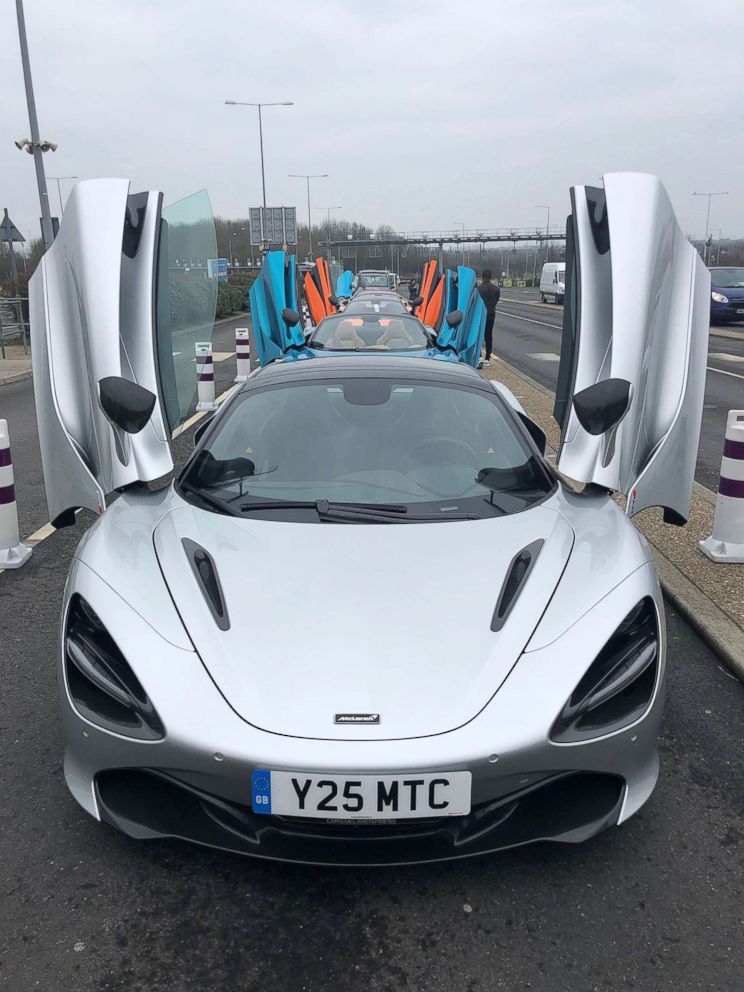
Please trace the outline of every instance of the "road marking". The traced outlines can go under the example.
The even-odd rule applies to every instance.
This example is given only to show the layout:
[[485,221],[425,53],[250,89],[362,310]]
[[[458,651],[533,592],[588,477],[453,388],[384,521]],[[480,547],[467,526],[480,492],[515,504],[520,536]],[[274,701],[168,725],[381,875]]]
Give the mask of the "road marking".
[[726,361],[733,363],[740,363],[744,362],[744,356],[735,355],[728,353],[716,353],[710,352],[708,357]]
[[552,324],[532,318],[528,318],[523,316],[514,314],[509,311],[501,310],[497,315],[497,316],[502,314],[512,318],[534,323],[544,326],[549,327],[554,330],[562,330],[561,325]]
[[563,311],[563,304],[551,304],[528,300],[523,300],[505,297],[500,298],[503,302],[514,303],[518,305],[523,305],[554,310]]
[[[33,548],[51,536],[57,530],[51,522],[47,522],[34,532],[27,538],[23,539],[22,543]],[[173,433],[172,439],[176,438],[191,426],[207,415],[207,411],[200,411],[192,416]],[[235,384],[216,398],[217,405],[223,402],[242,384]],[[4,569],[0,569],[0,575],[9,570]],[[76,514],[82,512],[78,508]]]
[[720,369],[714,367],[706,366],[707,370],[717,372],[717,373],[744,380],[744,375]]
[[532,353],[527,356],[541,361],[548,362],[559,362],[560,360],[559,355],[555,353]]

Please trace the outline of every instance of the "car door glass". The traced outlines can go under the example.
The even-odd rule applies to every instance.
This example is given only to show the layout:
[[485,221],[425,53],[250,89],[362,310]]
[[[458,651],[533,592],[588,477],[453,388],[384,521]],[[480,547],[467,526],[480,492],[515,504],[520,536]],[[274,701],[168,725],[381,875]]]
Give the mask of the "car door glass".
[[208,278],[207,261],[217,257],[216,235],[210,200],[205,189],[165,207],[162,211],[158,263],[156,314],[156,346],[165,414],[171,432],[185,419],[196,391],[195,343],[210,342],[213,332],[217,293],[217,280]]

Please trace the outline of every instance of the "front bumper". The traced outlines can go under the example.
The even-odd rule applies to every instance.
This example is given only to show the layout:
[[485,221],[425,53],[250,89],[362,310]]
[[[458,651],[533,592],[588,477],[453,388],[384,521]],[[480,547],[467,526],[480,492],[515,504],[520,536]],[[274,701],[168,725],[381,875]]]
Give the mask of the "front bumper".
[[711,322],[744,322],[744,299],[734,299],[725,304],[714,301],[711,302]]
[[[652,703],[637,723],[615,733],[578,744],[555,744],[547,736],[554,719],[604,640],[643,595],[659,596],[652,564],[641,568],[556,639],[527,651],[491,701],[472,720],[456,730],[429,737],[400,740],[323,740],[294,738],[257,729],[240,718],[227,704],[194,652],[167,642],[88,567],[76,562],[67,593],[78,592],[90,602],[128,658],[157,709],[167,733],[161,741],[137,741],[97,727],[80,715],[70,700],[63,673],[60,682],[61,713],[66,736],[65,777],[72,794],[90,814],[137,838],[173,837],[258,857],[322,864],[384,864],[453,859],[506,849],[538,840],[578,842],[627,819],[649,798],[658,777],[657,739],[663,706],[664,649]],[[254,814],[250,807],[250,779],[253,768],[346,774],[401,774],[465,770],[472,773],[472,812],[467,816],[413,821],[347,822],[295,819]]]
[[621,777],[599,773],[568,773],[551,775],[493,801],[477,805],[469,815],[417,821],[400,820],[389,823],[327,821],[255,815],[249,806],[229,802],[174,777],[154,770],[121,769],[100,773],[94,783],[101,819],[137,839],[177,838],[232,852],[283,861],[344,866],[407,864],[457,859],[505,850],[540,840],[578,843],[619,822],[626,785]]

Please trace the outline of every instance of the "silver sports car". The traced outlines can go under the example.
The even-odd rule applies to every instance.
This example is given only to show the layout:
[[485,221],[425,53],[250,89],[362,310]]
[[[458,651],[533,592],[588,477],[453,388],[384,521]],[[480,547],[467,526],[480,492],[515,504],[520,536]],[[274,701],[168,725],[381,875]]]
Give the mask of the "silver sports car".
[[702,405],[709,293],[705,268],[679,229],[663,187],[650,175],[611,174],[602,188],[574,187],[567,233],[567,296],[556,415],[563,431],[557,469],[585,486],[570,488],[544,458],[545,438],[509,390],[464,364],[411,357],[356,355],[273,362],[250,377],[198,428],[194,452],[175,480],[154,487],[174,470],[169,438],[194,393],[193,346],[208,324],[209,288],[177,261],[210,226],[192,202],[167,214],[157,193],[130,195],[127,181],[101,180],[77,184],[56,240],[32,281],[33,358],[41,445],[51,518],[62,525],[82,506],[101,513],[76,550],[62,606],[59,678],[67,784],[85,811],[136,838],[175,837],[250,855],[293,861],[340,864],[398,863],[466,857],[543,839],[575,843],[628,819],[650,796],[658,775],[657,736],[663,705],[666,643],[662,600],[649,548],[611,494],[625,494],[628,514],[656,504],[677,524],[688,515]]

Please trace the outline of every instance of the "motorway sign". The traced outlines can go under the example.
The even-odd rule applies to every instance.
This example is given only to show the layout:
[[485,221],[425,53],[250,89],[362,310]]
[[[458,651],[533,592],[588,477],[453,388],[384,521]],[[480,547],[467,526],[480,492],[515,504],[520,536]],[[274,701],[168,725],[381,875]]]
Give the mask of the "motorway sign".
[[270,208],[256,207],[249,210],[250,238],[252,245],[260,246],[265,243],[271,246],[297,245],[296,207],[280,207]]
[[228,276],[227,259],[223,258],[207,259],[207,276],[211,279],[216,279],[220,282],[228,282]]

